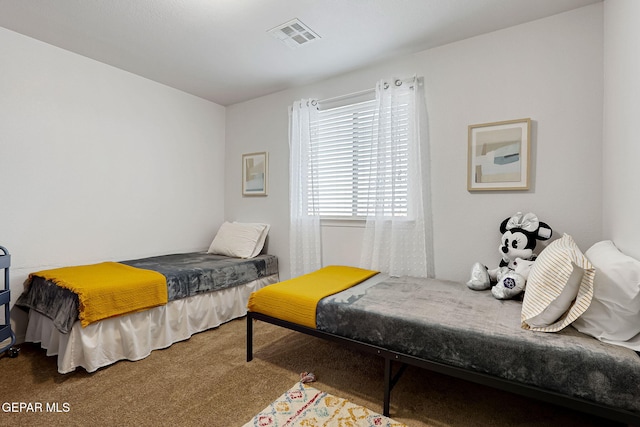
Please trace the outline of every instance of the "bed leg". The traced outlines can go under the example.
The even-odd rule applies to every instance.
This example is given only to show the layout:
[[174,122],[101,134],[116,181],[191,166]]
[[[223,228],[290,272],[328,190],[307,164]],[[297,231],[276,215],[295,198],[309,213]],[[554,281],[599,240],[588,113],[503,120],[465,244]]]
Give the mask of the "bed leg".
[[385,362],[384,385],[384,392],[383,415],[389,418],[390,406],[390,396],[392,384],[392,380],[391,376],[392,370],[392,360],[387,357],[384,358]]
[[249,312],[247,315],[246,336],[246,349],[247,353],[246,358],[247,362],[251,361],[253,357],[252,345],[253,331],[253,320]]

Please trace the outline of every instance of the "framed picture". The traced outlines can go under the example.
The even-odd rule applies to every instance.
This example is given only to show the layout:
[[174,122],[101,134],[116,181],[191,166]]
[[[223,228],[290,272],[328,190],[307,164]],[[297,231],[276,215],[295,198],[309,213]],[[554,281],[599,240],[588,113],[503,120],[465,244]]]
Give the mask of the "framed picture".
[[268,168],[268,154],[265,152],[261,152],[257,153],[242,154],[242,192],[243,196],[267,196],[267,184],[268,180],[267,176]]
[[470,125],[468,129],[468,191],[497,190],[529,190],[530,160],[530,118],[482,124]]

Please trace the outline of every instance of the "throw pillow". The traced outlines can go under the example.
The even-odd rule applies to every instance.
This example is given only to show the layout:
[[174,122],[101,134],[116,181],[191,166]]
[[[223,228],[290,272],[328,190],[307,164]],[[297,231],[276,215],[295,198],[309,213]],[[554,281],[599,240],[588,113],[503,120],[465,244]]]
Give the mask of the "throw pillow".
[[523,301],[521,317],[523,329],[545,332],[557,332],[570,324],[585,312],[591,302],[593,294],[593,283],[595,271],[592,265],[575,243],[571,235],[565,234],[561,238],[554,241],[542,251],[534,263],[529,276]]

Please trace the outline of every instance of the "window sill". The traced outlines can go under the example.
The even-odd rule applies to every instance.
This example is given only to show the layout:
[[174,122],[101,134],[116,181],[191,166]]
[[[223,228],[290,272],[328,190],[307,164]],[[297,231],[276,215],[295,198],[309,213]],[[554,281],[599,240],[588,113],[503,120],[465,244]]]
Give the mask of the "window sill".
[[361,219],[339,219],[325,218],[320,221],[322,227],[347,227],[360,228],[364,228],[367,220]]

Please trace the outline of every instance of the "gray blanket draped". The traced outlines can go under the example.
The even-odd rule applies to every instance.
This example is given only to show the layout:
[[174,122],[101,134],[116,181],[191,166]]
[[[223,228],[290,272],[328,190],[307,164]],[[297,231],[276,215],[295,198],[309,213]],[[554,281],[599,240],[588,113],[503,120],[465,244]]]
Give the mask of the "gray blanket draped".
[[603,343],[570,327],[556,333],[531,332],[520,327],[521,301],[503,301],[493,298],[490,292],[473,291],[460,283],[432,279],[392,278],[383,276],[322,300],[317,307],[317,329],[329,332],[425,359],[474,371],[631,411],[640,412],[640,358],[635,352],[622,347]]

